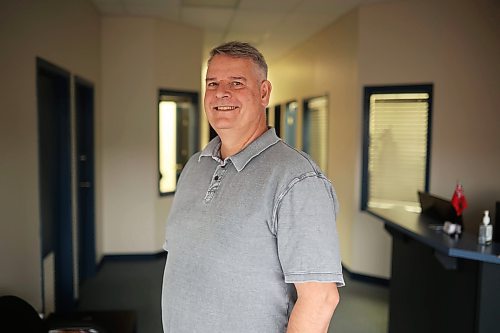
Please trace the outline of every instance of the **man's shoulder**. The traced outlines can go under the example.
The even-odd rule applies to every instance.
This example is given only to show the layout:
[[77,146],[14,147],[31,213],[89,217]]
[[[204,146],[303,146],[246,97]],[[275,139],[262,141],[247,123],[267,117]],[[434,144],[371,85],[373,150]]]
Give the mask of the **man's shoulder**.
[[312,172],[320,174],[323,173],[318,166],[308,154],[293,147],[282,141],[281,141],[269,148],[265,158],[285,172],[298,173],[303,173]]

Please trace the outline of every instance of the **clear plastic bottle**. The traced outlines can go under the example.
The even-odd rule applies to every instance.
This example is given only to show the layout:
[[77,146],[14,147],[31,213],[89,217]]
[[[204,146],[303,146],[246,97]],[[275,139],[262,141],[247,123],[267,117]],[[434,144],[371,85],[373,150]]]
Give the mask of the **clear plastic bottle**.
[[478,243],[481,245],[486,245],[491,243],[492,241],[492,226],[490,223],[489,210],[485,210],[483,218],[482,223],[479,228],[479,232]]

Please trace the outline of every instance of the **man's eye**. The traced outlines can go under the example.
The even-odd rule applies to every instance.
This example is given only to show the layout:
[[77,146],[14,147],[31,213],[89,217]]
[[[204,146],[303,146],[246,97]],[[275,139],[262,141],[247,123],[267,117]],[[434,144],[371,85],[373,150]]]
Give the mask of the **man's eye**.
[[207,87],[212,88],[218,87],[216,86],[219,85],[215,82],[209,82],[208,84],[207,82]]
[[237,87],[244,85],[242,83],[242,82],[237,81],[233,81],[232,84],[232,86]]

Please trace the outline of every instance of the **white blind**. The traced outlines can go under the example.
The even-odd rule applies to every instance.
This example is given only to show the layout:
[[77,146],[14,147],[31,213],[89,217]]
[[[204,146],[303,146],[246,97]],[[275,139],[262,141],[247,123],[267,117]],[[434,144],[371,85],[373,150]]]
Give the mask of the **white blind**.
[[385,207],[397,205],[417,210],[419,206],[417,195],[418,190],[424,190],[426,169],[429,98],[428,93],[401,93],[397,94],[374,94],[370,95],[369,130],[369,163],[368,167],[369,181],[369,188],[368,207]]
[[327,144],[328,140],[327,135],[327,101],[326,96],[310,99],[307,106],[310,118],[310,125],[309,138],[310,142],[309,153],[310,155],[324,172],[326,172],[327,164]]

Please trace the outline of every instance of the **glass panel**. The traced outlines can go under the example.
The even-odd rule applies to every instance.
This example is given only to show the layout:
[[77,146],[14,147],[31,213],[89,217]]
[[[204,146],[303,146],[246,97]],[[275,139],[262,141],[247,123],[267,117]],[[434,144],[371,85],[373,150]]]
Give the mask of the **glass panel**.
[[303,150],[311,156],[324,172],[326,170],[327,165],[328,123],[327,119],[328,111],[328,98],[324,96],[308,99],[304,103],[303,141]]
[[296,147],[296,132],[297,120],[298,104],[295,100],[286,104],[285,115],[285,126],[284,141],[293,147]]
[[276,133],[278,137],[280,137],[281,131],[281,107],[279,104],[272,107],[267,107],[266,110],[266,117],[268,126],[274,128]]
[[160,179],[159,188],[161,193],[166,193],[175,191],[176,187],[176,178],[177,170],[176,166],[177,162],[176,155],[176,135],[177,137],[176,120],[176,103],[172,101],[161,101],[159,105],[159,163]]
[[175,191],[177,181],[184,166],[192,155],[199,150],[199,132],[198,97],[197,93],[181,92],[160,91],[159,110],[159,187],[160,195],[171,193]]
[[369,137],[368,162],[369,188],[368,207],[390,208],[396,206],[402,206],[411,211],[419,211],[417,191],[425,191],[426,174],[429,104],[429,93],[402,93],[400,94],[372,94],[370,98],[369,121]]

